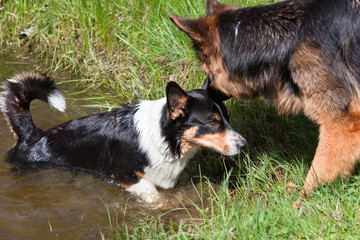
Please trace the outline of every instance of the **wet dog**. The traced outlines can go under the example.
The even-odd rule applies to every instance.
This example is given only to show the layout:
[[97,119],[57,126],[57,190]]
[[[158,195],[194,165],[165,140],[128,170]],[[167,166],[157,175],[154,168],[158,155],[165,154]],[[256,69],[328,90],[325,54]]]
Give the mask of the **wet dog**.
[[33,72],[26,72],[6,80],[0,101],[2,111],[18,138],[16,146],[8,152],[6,159],[17,166],[24,167],[34,167],[53,166],[77,168],[103,174],[112,178],[128,191],[134,193],[151,204],[160,198],[156,186],[166,189],[174,187],[180,175],[187,163],[201,147],[210,148],[224,155],[233,155],[238,153],[240,148],[246,144],[245,139],[230,126],[225,104],[212,102],[205,90],[193,90],[186,93],[176,82],[168,82],[166,89],[166,97],[152,101],[142,101],[134,105],[127,104],[116,110],[88,116],[63,123],[46,131],[41,130],[34,125],[29,109],[30,103],[34,98],[44,101],[54,108],[61,111],[65,111],[65,101],[61,93],[49,77]]
[[360,154],[360,2],[356,0],[292,0],[266,5],[243,8],[221,3],[215,0],[205,0],[207,15],[196,19],[188,19],[169,14],[172,21],[192,39],[195,50],[209,81],[209,94],[220,101],[230,97],[249,99],[264,96],[282,113],[297,113],[301,111],[320,126],[319,142],[311,168],[308,173],[300,198],[294,203],[294,207],[298,206],[302,197],[311,194],[313,188],[322,183],[331,182],[339,176],[347,179],[354,170]]

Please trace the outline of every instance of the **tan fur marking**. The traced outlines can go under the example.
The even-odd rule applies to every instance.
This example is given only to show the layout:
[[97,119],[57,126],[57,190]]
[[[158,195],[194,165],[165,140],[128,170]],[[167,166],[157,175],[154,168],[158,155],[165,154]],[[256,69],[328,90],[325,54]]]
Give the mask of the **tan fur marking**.
[[353,99],[349,105],[349,113],[353,116],[359,118],[360,118],[360,100],[357,98],[353,98]]
[[189,129],[185,130],[182,137],[184,138],[182,139],[188,140],[194,138],[198,129],[198,128],[199,127],[195,126]]
[[296,113],[302,109],[309,118],[321,125],[326,123],[330,118],[333,121],[345,116],[344,112],[354,96],[360,96],[356,90],[349,91],[349,89],[357,89],[357,82],[354,76],[349,72],[338,73],[328,67],[325,60],[322,57],[319,49],[315,46],[309,43],[304,43],[298,46],[290,62],[291,71],[293,80],[300,90],[300,96],[284,97],[280,98],[276,105],[283,112],[289,112]]
[[226,143],[225,145],[225,140],[227,133],[226,131],[220,133],[212,134],[208,134],[197,137],[196,136],[196,132],[198,128],[199,127],[194,127],[184,132],[183,137],[182,145],[182,149],[184,149],[184,152],[189,150],[190,149],[195,146],[210,147],[216,150],[221,153],[225,153],[229,152],[229,147]]
[[195,141],[200,145],[205,147],[209,147],[209,146],[221,153],[225,153],[229,152],[229,147],[226,143],[225,145],[225,137],[227,133],[225,130],[224,132],[213,134],[207,134],[196,138]]
[[231,96],[245,100],[254,99],[252,98],[258,97],[256,90],[256,86],[251,84],[251,82],[246,80],[246,79],[233,76],[229,75],[229,74],[225,68],[222,72],[218,71],[218,76],[217,74],[214,81],[212,81],[211,86],[217,89],[218,89],[225,94],[229,96]]
[[315,111],[321,107],[317,104],[314,104],[314,99],[317,103],[318,100],[314,98],[315,91],[317,91],[321,85],[317,85],[320,81],[323,82],[326,77],[326,70],[320,56],[320,52],[318,48],[308,43],[304,43],[299,45],[294,53],[290,62],[291,72],[294,83],[298,85],[298,86],[301,91],[301,97],[296,97],[293,93],[279,90],[278,96],[274,103],[278,110],[282,113],[298,113],[304,109],[305,114],[309,116],[311,119],[316,121],[317,117]]
[[125,189],[127,189],[133,186],[133,185],[121,183],[119,181],[120,186]]
[[171,117],[174,119],[178,118],[181,114],[177,111],[175,112],[171,112]]
[[144,173],[137,171],[135,171],[135,175],[136,175],[140,178],[144,178]]
[[193,127],[184,131],[180,145],[181,153],[183,156],[190,150],[198,145],[193,142],[192,140],[195,136],[198,129],[198,127],[196,126],[194,127]]
[[175,119],[181,116],[182,115],[184,115],[183,109],[185,108],[188,97],[184,96],[180,98],[177,101],[176,108],[172,110],[171,115],[172,118]]
[[221,114],[215,113],[214,116],[217,121],[221,121],[222,119],[220,115]]

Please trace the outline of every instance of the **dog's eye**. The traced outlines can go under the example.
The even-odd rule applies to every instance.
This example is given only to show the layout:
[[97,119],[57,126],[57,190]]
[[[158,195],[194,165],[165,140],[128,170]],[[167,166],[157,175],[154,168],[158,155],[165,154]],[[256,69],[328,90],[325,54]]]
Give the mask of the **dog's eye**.
[[208,122],[208,125],[213,126],[217,124],[219,122],[216,120],[212,120]]

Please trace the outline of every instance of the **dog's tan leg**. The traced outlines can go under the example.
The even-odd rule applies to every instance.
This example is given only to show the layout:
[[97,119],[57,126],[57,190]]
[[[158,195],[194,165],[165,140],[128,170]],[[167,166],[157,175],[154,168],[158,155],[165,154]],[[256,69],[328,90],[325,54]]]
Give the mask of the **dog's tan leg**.
[[294,202],[293,207],[297,209],[300,205],[300,200],[305,197],[310,196],[314,187],[324,183],[331,182],[339,176],[345,179],[349,177],[354,169],[360,152],[360,121],[351,117],[328,124],[320,126],[319,142],[311,168],[308,173],[304,184],[304,188],[298,200]]

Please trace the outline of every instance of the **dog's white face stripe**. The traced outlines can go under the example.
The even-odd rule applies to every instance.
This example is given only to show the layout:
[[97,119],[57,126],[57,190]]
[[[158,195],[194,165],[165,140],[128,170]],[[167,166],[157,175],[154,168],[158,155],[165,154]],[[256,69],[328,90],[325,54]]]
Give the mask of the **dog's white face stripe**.
[[162,134],[160,123],[164,108],[166,108],[166,98],[153,101],[143,101],[138,104],[138,109],[134,116],[134,123],[139,135],[140,150],[146,154],[149,160],[149,166],[145,167],[144,172],[144,178],[152,182],[157,186],[167,189],[175,186],[179,176],[185,167],[189,159],[193,157],[199,148],[193,149],[180,158],[176,157],[170,150],[169,145],[165,140],[165,138]]

